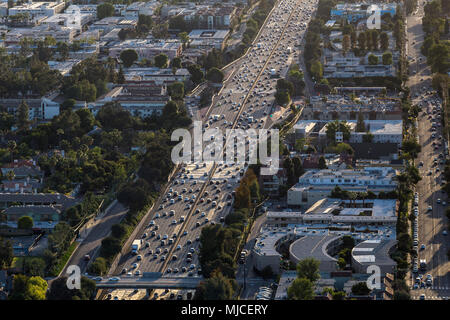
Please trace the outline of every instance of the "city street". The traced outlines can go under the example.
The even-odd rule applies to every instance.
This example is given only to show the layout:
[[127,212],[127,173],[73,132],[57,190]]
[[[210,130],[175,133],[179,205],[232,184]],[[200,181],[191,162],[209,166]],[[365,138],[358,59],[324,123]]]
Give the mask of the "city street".
[[[423,15],[423,5],[419,4],[419,8],[415,15],[408,17],[407,21],[408,43],[408,55],[410,66],[410,76],[407,84],[411,89],[413,104],[418,104],[421,108],[418,120],[418,137],[422,150],[415,162],[420,171],[422,179],[417,185],[416,190],[419,194],[418,243],[419,250],[418,261],[425,259],[427,264],[427,270],[414,275],[412,272],[410,276],[411,295],[413,299],[419,299],[420,295],[424,294],[426,299],[447,299],[450,295],[450,263],[447,258],[448,242],[448,236],[444,235],[446,224],[445,212],[447,199],[446,194],[441,189],[444,154],[440,116],[442,109],[442,103],[436,93],[431,95],[431,71],[426,62],[426,58],[419,52],[424,39],[424,35],[421,24],[421,19]],[[418,289],[413,288],[416,277],[423,273],[423,281],[429,273],[433,278],[432,285],[421,288],[417,282]]]

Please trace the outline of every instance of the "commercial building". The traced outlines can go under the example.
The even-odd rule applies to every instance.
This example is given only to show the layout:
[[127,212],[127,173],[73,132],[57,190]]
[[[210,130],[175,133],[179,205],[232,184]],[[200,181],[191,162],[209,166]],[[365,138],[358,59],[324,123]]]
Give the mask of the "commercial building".
[[111,43],[109,46],[109,56],[113,58],[119,58],[122,51],[126,50],[131,49],[136,51],[138,55],[138,59],[140,60],[145,58],[151,60],[156,56],[160,54],[166,54],[170,60],[181,55],[182,49],[182,45],[180,41],[176,40],[173,41],[171,40],[166,41],[162,40],[157,41],[148,39],[131,39],[120,42]]
[[164,84],[168,85],[174,82],[183,82],[189,79],[190,75],[189,71],[183,68],[177,69],[174,74],[173,70],[168,68],[162,69],[155,67],[139,68],[135,68],[131,67],[124,70],[124,76],[127,81],[153,81],[156,85],[160,85]]
[[[337,87],[333,89],[340,94],[334,94],[310,97],[310,103],[303,108],[302,115],[302,119],[307,120],[333,120],[337,119],[342,120],[357,120],[360,113],[364,120],[402,120],[402,115],[400,101],[397,97],[381,97],[378,95],[382,90],[386,91],[386,88],[380,87]],[[358,97],[352,99],[351,94],[353,94]]]
[[266,223],[268,226],[281,227],[287,227],[288,225],[307,224],[313,224],[317,223],[324,224],[334,224],[347,226],[344,230],[350,230],[352,226],[395,226],[397,219],[397,201],[393,199],[377,199],[355,200],[351,201],[331,198],[327,198],[316,201],[309,209],[304,212],[297,211],[295,212],[278,212],[268,211],[266,217]]
[[395,239],[387,240],[375,239],[377,240],[367,240],[360,243],[353,248],[351,253],[352,267],[357,273],[366,273],[368,267],[374,265],[380,268],[381,275],[383,276],[387,273],[395,273],[396,264],[397,263],[390,258],[390,252],[394,249],[397,242]]
[[377,194],[380,192],[389,192],[395,190],[397,186],[397,182],[395,181],[396,171],[389,167],[367,167],[363,169],[354,170],[350,169],[336,170],[325,169],[323,170],[310,170],[300,177],[298,183],[288,190],[287,201],[288,205],[293,206],[308,207],[319,200],[330,196],[334,188],[338,186],[343,190],[358,192],[366,192],[371,191]]
[[[364,120],[365,128],[364,132],[356,132],[357,120],[348,120],[346,121],[350,129],[349,143],[360,143],[364,142],[364,137],[368,131],[371,135],[371,143],[394,143],[400,148],[402,144],[403,133],[403,124],[402,120]],[[328,121],[319,132],[319,140],[327,140],[327,134],[326,136]],[[340,141],[337,133],[336,136],[336,142],[343,142],[343,136],[340,134]]]
[[121,15],[125,17],[131,17],[138,18],[140,14],[141,15],[145,15],[152,16],[155,10],[159,5],[159,2],[155,1],[151,1],[147,2],[136,2],[132,3],[125,8],[121,10]]
[[9,16],[20,14],[27,14],[31,17],[40,16],[51,16],[56,14],[62,12],[65,6],[65,1],[49,2],[35,2],[29,1],[31,2],[27,2],[20,4],[22,5],[15,6],[9,9]]
[[[269,265],[274,272],[280,272],[281,252],[286,253],[286,247],[288,250],[290,263],[296,263],[306,258],[312,257],[320,261],[319,272],[332,272],[337,271],[337,256],[343,245],[342,237],[349,236],[353,238],[357,244],[363,243],[367,240],[376,240],[381,243],[389,242],[391,246],[396,240],[397,200],[386,200],[372,199],[351,201],[336,199],[322,199],[303,212],[278,212],[270,211],[266,213],[266,223],[261,229],[252,251],[256,269],[261,270]],[[388,250],[378,250],[379,261],[386,261],[386,265],[391,266]],[[364,269],[363,258],[359,259],[355,254],[356,263],[362,264],[358,270]],[[386,272],[390,272],[388,267]]]
[[220,50],[222,50],[225,46],[226,40],[229,34],[229,30],[200,30],[192,30],[189,34],[190,43],[190,47],[204,49],[209,50],[214,48]]
[[6,33],[4,42],[5,42],[7,52],[11,54],[20,52],[20,43],[22,39],[26,38],[30,38],[36,40],[43,40],[47,37],[52,37],[58,42],[62,42],[71,43],[74,39],[74,38],[78,33],[77,29],[58,25],[43,24],[30,28],[15,28],[11,29],[8,33]]
[[305,138],[309,136],[313,131],[316,126],[317,122],[318,121],[312,120],[299,120],[293,127],[293,128],[296,138]]
[[386,65],[382,64],[381,59],[383,53],[369,53],[378,57],[379,64],[373,65],[368,63],[369,52],[365,58],[357,57],[351,51],[344,56],[341,52],[335,52],[325,48],[323,58],[323,78],[341,78],[345,79],[350,78],[379,77],[396,77],[396,69],[394,66],[398,55],[395,51],[393,54],[393,64]]
[[89,30],[98,30],[103,34],[105,34],[116,28],[123,29],[134,29],[137,25],[137,18],[130,18],[111,16],[113,17],[107,17],[95,22],[89,26]]
[[192,28],[207,29],[229,29],[232,25],[237,17],[237,7],[232,4],[221,3],[220,5],[213,6],[206,4],[202,4],[186,3],[186,4],[170,6],[164,6],[161,10],[161,17],[167,17],[182,16],[186,22],[192,24]]
[[154,114],[160,115],[164,107],[171,98],[167,95],[167,90],[165,85],[158,85],[150,81],[142,82],[129,83],[122,85],[116,87],[112,90],[98,99],[96,102],[87,104],[88,109],[90,109],[93,114],[96,115],[103,105],[109,102],[114,102],[119,103],[124,109],[128,110],[131,114],[145,118]]
[[330,12],[331,19],[335,20],[339,20],[343,18],[347,19],[349,23],[353,22],[357,22],[358,20],[366,18],[373,14],[373,12],[380,12],[380,16],[388,13],[392,18],[396,13],[397,3],[370,3],[372,4],[364,3],[340,3],[335,6]]

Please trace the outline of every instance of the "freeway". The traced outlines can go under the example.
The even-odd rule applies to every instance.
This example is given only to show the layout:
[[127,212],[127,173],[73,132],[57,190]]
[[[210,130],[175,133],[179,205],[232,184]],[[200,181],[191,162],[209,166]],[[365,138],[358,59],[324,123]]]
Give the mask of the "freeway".
[[[444,140],[441,127],[442,107],[442,100],[431,90],[431,71],[426,62],[426,58],[419,52],[424,39],[424,34],[421,24],[424,4],[420,1],[418,11],[407,18],[408,54],[410,61],[410,77],[407,84],[410,88],[413,102],[422,108],[417,122],[418,126],[418,136],[422,149],[415,164],[420,170],[422,179],[415,188],[419,198],[417,232],[418,258],[415,262],[417,268],[420,269],[419,261],[424,258],[427,263],[427,270],[410,274],[411,297],[418,300],[422,294],[427,299],[447,299],[450,295],[450,263],[447,257],[449,238],[443,233],[446,228],[445,205],[448,200],[445,193],[440,190],[443,183],[443,177],[442,172],[445,159],[444,152]],[[428,273],[432,278],[432,285],[426,285],[425,280]]]
[[115,277],[98,281],[96,283],[97,288],[106,289],[158,289],[162,288],[177,289],[195,289],[203,278],[198,276],[189,278],[187,277],[160,277],[156,278],[136,277]]
[[[230,211],[232,198],[231,193],[239,183],[240,176],[246,169],[245,163],[234,163],[230,164],[201,162],[185,165],[177,175],[167,193],[162,195],[162,205],[154,210],[144,228],[138,232],[138,238],[143,239],[145,243],[137,256],[129,255],[124,257],[115,273],[142,274],[143,272],[158,271],[164,273],[166,277],[194,276],[199,270],[198,262],[199,238],[202,227],[209,223],[221,223],[225,215]],[[246,57],[234,65],[236,70],[226,82],[211,109],[211,117],[204,119],[204,128],[236,128],[241,129],[269,127],[268,121],[274,101],[274,95],[277,78],[271,76],[270,68],[279,76],[286,74],[290,63],[299,57],[299,51],[294,46],[295,40],[303,36],[313,8],[317,1],[281,0],[269,16]],[[219,115],[218,119],[214,119],[213,115]]]

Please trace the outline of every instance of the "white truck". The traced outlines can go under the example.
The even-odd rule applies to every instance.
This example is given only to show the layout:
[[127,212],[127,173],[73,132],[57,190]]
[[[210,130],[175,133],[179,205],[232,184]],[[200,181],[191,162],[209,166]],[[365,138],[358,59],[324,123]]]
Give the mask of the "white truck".
[[254,116],[249,116],[247,120],[248,120],[248,123],[253,123],[254,118],[252,117]]
[[140,249],[142,242],[142,240],[141,239],[137,239],[135,240],[134,240],[131,246],[131,253],[134,255],[138,254],[138,252]]

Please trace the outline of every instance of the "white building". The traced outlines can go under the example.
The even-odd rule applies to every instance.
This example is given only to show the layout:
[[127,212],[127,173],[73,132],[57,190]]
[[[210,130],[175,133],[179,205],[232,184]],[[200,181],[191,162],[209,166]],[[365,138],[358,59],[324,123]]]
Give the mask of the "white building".
[[51,2],[34,2],[30,1],[19,6],[15,6],[9,9],[9,15],[28,14],[32,18],[38,16],[51,16],[56,14],[62,12],[65,6],[65,1]]
[[212,49],[214,48],[220,50],[224,48],[226,40],[229,34],[229,30],[192,30],[189,34],[190,46],[194,48],[208,49]]
[[313,130],[317,123],[317,121],[313,120],[299,120],[293,127],[296,137],[301,138],[306,138]]
[[121,42],[117,42],[113,44],[109,47],[109,56],[115,58],[120,57],[120,53],[125,50],[131,49],[136,51],[138,55],[138,59],[140,60],[145,58],[151,60],[156,56],[160,54],[166,54],[170,60],[181,55],[182,50],[182,46],[181,42],[177,41],[165,41],[163,40],[157,41],[145,39],[130,39]]
[[308,207],[319,200],[330,196],[334,188],[338,186],[343,190],[355,192],[365,192],[370,191],[376,194],[380,192],[389,192],[395,190],[397,186],[396,177],[396,171],[390,167],[367,167],[363,169],[354,170],[350,169],[338,170],[332,170],[328,169],[320,170],[310,170],[300,177],[298,183],[288,190],[287,199],[288,205],[295,206]]
[[138,19],[139,15],[143,15],[152,16],[154,11],[158,7],[159,3],[159,2],[155,1],[152,1],[148,2],[136,2],[132,3],[124,9],[121,11],[121,15],[125,17],[134,17]]

